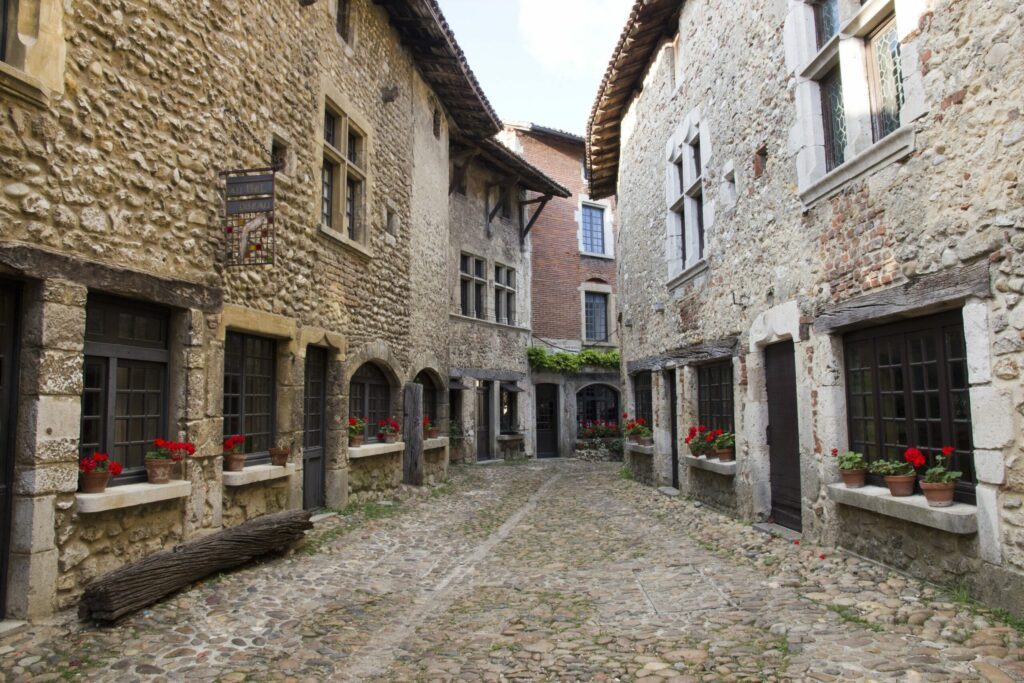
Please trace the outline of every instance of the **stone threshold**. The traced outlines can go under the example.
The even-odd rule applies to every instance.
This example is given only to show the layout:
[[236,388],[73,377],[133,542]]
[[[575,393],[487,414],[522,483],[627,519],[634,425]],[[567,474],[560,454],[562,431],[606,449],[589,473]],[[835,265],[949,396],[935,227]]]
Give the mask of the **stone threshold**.
[[357,448],[348,447],[348,455],[350,460],[404,452],[405,446],[404,442],[399,441],[394,443],[379,443],[367,444]]
[[423,443],[423,450],[433,450],[447,447],[449,441],[448,437],[438,437],[431,439],[425,439]]
[[942,508],[929,506],[923,495],[915,495],[907,497],[892,497],[887,487],[869,485],[864,487],[851,489],[839,482],[827,486],[829,497],[837,503],[900,519],[953,534],[966,535],[977,533],[977,507],[962,503],[955,503],[949,507]]
[[694,468],[712,472],[729,477],[734,477],[737,469],[737,464],[735,460],[731,461],[723,461],[716,459],[710,459],[704,456],[698,457],[690,455],[683,455],[682,460],[689,466]]
[[625,445],[625,450],[628,452],[645,455],[654,455],[654,445],[644,445],[628,442]]
[[24,631],[28,626],[28,622],[16,620],[0,620],[0,642],[3,642],[4,639],[12,637]]
[[289,464],[285,466],[276,466],[268,464],[262,464],[246,467],[240,472],[223,471],[223,484],[227,487],[239,487],[261,482],[285,478],[292,476],[296,469],[294,464]]
[[191,481],[173,480],[165,484],[140,483],[108,487],[103,493],[76,493],[76,505],[79,514],[95,513],[131,507],[180,498],[187,498],[191,492]]
[[752,525],[753,529],[772,536],[782,538],[788,541],[796,541],[802,539],[802,533],[776,523],[767,521],[758,523]]

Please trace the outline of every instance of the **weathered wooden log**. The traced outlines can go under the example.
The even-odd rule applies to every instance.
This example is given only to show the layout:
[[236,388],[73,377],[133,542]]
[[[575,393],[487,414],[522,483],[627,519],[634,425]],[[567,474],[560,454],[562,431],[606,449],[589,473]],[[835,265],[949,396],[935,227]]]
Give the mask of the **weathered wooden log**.
[[79,605],[79,617],[103,621],[113,621],[147,606],[168,595],[214,572],[237,567],[267,553],[284,550],[304,536],[305,531],[312,528],[310,511],[294,510],[263,516],[236,526],[146,557],[95,579],[86,588]]

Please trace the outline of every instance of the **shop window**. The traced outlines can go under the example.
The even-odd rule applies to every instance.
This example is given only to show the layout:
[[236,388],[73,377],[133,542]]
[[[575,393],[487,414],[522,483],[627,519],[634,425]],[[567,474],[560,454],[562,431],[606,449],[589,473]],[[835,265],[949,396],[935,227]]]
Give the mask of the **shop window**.
[[232,332],[228,332],[225,341],[224,361],[223,432],[225,437],[238,434],[245,435],[244,452],[248,454],[247,463],[269,462],[269,449],[275,445],[276,427],[275,411],[276,357],[276,341],[268,338]]

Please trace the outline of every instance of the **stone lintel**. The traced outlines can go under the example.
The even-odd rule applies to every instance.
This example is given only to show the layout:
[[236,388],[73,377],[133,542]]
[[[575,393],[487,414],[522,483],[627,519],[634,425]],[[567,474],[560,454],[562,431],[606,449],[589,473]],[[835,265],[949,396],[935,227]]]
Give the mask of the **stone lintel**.
[[716,360],[722,360],[736,356],[739,348],[739,337],[731,337],[726,339],[701,343],[675,349],[665,354],[627,362],[626,367],[627,374],[660,368],[670,363],[676,366],[686,365]]
[[225,487],[235,487],[244,486],[256,483],[291,477],[296,469],[294,464],[289,464],[284,467],[265,464],[246,467],[240,472],[223,471],[223,483]]
[[930,507],[923,495],[915,495],[907,497],[892,497],[886,487],[873,486],[851,489],[840,483],[828,484],[828,496],[839,504],[855,507],[879,514],[892,517],[953,534],[966,535],[978,533],[977,507],[957,502],[946,508]]
[[697,457],[690,455],[682,455],[681,457],[684,463],[691,467],[716,473],[724,476],[731,477],[735,476],[738,464],[734,461],[721,461],[717,459],[710,459],[706,457]]
[[95,513],[153,503],[168,500],[188,497],[191,493],[192,486],[190,481],[173,480],[165,484],[140,483],[109,487],[104,492],[92,494],[76,493],[77,510],[79,514]]
[[389,454],[399,454],[404,452],[406,444],[402,442],[394,443],[379,443],[369,444],[356,448],[349,447],[348,452],[348,457],[351,460]]

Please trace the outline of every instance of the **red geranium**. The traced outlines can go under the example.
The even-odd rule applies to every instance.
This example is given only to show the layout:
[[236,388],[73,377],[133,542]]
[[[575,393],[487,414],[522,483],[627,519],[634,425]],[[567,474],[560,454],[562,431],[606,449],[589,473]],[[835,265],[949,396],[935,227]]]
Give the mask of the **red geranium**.
[[910,447],[904,451],[904,459],[916,469],[925,465],[926,461],[925,457],[920,450],[914,447]]
[[109,455],[105,453],[95,452],[92,455],[81,458],[79,462],[79,471],[83,473],[101,472],[109,472],[112,476],[116,476],[120,475],[123,469],[120,463],[110,461]]
[[944,446],[941,451],[944,457],[948,458],[954,453],[956,449],[951,446]]

